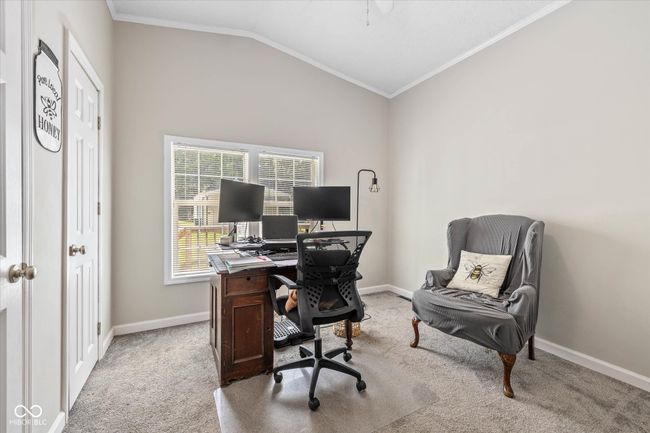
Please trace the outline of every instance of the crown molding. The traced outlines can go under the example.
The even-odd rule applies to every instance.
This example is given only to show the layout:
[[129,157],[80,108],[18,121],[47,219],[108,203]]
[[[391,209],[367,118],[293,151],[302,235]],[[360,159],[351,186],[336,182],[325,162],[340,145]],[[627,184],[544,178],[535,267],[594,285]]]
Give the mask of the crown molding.
[[106,0],[106,3],[110,13],[113,20],[116,20],[117,12],[113,0]]
[[248,31],[223,27],[193,24],[170,20],[166,20],[119,13],[116,9],[113,0],[106,0],[110,12],[113,20],[134,23],[194,31],[249,38],[276,49],[337,77],[386,98],[391,99],[446,70],[499,41],[562,7],[568,4],[573,0],[557,0],[533,14],[517,22],[488,40],[467,51],[441,66],[409,83],[391,94],[349,76],[279,43],[256,33]]
[[391,99],[444,71],[449,68],[455,65],[512,34],[562,7],[570,3],[573,0],[557,0],[533,14],[523,19],[512,25],[488,40],[480,44],[439,67],[404,86],[388,96]]

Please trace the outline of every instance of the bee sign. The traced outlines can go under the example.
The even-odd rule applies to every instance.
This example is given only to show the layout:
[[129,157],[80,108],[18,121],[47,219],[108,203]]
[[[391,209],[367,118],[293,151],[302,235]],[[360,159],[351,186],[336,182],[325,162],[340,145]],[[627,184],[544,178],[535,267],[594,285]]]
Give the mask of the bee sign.
[[43,41],[39,41],[39,50],[35,57],[34,70],[34,126],[37,139],[41,146],[52,152],[58,152],[61,148],[62,133],[61,129],[62,125],[61,117],[62,111],[62,84],[59,75],[58,60],[49,47]]

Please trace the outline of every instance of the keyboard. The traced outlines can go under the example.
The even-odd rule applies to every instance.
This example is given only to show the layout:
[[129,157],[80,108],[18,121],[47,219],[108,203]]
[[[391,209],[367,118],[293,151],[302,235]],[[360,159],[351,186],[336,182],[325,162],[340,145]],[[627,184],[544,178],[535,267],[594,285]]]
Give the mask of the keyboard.
[[236,243],[232,243],[227,246],[232,249],[247,250],[255,250],[261,248],[262,244],[260,243],[238,242]]
[[278,261],[297,260],[298,258],[298,253],[296,252],[281,252],[283,253],[278,253],[270,254],[266,257],[269,257],[273,262]]
[[291,244],[295,245],[297,240],[293,239],[266,239],[262,242],[267,245],[282,244]]

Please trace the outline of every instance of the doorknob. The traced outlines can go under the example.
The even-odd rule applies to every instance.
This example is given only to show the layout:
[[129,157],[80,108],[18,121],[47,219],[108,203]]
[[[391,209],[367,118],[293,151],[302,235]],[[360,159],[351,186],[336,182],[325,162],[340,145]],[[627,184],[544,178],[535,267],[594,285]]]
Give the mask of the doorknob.
[[73,244],[69,246],[69,254],[70,256],[74,256],[78,253],[80,253],[83,255],[87,254],[86,253],[86,249],[85,245],[79,246],[79,247]]
[[21,263],[20,265],[13,265],[9,268],[8,275],[8,279],[10,283],[14,283],[18,281],[23,277],[27,280],[33,280],[37,275],[37,269],[33,266],[29,266],[25,263]]

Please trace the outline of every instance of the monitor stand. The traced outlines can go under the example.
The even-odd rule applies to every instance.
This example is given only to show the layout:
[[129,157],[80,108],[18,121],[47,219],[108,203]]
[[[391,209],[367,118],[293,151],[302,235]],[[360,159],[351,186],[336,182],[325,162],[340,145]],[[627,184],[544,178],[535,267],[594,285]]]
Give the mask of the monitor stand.
[[233,243],[237,243],[238,241],[238,237],[237,226],[238,222],[234,222],[234,226],[232,230],[229,235],[230,236],[232,237],[232,241]]

